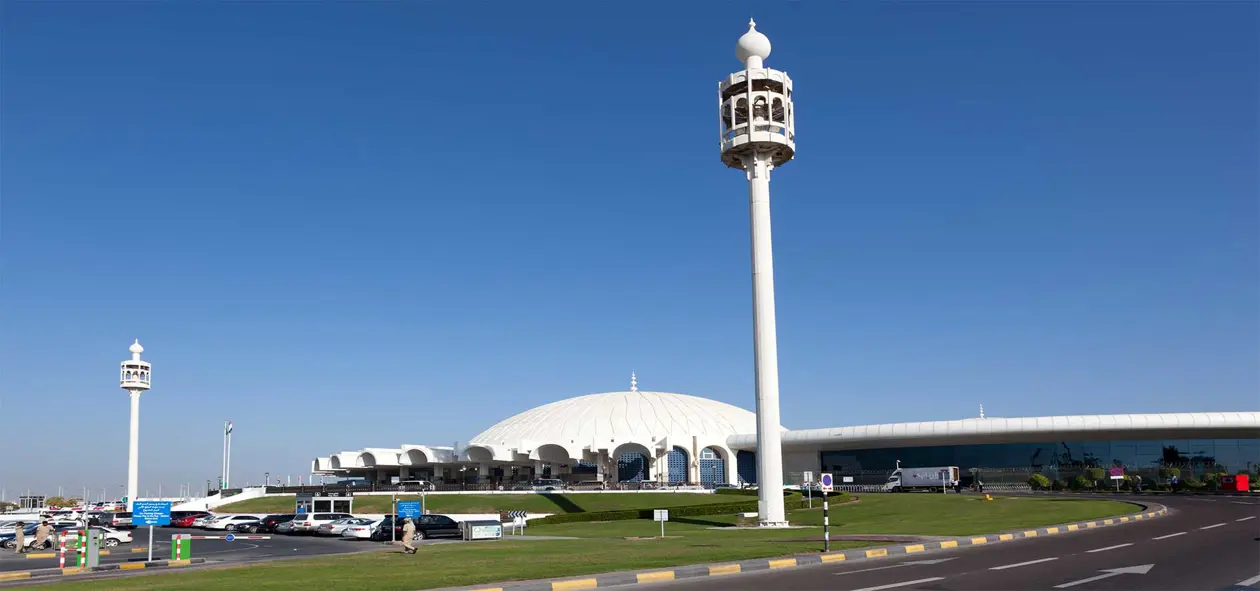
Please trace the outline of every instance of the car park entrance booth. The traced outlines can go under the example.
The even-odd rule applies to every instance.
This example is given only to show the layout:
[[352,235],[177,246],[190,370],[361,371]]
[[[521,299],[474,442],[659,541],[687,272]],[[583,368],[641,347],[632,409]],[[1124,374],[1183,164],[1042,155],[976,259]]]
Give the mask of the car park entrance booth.
[[297,494],[296,499],[295,513],[301,514],[306,513],[352,513],[353,496],[346,493],[325,493],[320,495],[312,494]]

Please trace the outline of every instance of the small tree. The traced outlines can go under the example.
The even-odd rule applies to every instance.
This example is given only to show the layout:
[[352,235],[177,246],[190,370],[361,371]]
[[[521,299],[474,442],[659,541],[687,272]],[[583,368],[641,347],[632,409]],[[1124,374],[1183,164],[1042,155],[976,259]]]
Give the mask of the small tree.
[[1072,480],[1071,487],[1075,490],[1092,490],[1095,486],[1095,481],[1084,475],[1078,475]]
[[1179,468],[1170,466],[1165,466],[1160,468],[1158,473],[1161,480],[1166,482],[1171,480],[1174,478],[1179,478],[1181,472]]
[[45,499],[45,505],[49,507],[55,507],[59,508],[71,506],[68,500],[62,497],[58,496],[53,496]]
[[1051,483],[1048,477],[1039,473],[1031,475],[1028,481],[1029,486],[1034,490],[1045,490],[1051,488]]
[[15,503],[4,501],[0,501],[0,513],[10,512],[18,508],[18,505]]
[[1085,476],[1090,480],[1093,481],[1094,486],[1098,486],[1098,483],[1107,477],[1107,472],[1101,468],[1093,467],[1086,470]]

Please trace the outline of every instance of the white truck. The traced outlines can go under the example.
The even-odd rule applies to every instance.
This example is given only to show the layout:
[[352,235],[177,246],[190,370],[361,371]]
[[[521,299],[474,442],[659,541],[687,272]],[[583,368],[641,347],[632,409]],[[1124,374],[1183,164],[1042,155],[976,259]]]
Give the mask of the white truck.
[[899,465],[890,476],[884,486],[884,492],[901,492],[920,489],[929,490],[933,489],[940,490],[956,487],[959,483],[959,467],[953,466],[903,468]]

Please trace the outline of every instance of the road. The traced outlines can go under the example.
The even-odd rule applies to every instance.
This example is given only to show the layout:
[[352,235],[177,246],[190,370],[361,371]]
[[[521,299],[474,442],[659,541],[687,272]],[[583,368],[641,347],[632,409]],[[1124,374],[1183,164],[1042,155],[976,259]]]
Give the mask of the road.
[[[292,557],[304,557],[355,552],[379,548],[379,544],[370,541],[308,536],[271,535],[271,540],[241,540],[230,542],[215,540],[193,540],[193,556],[219,562],[234,563]],[[139,528],[133,531],[134,542],[110,549],[112,554],[99,558],[103,564],[143,560],[147,558],[148,528]],[[29,559],[10,550],[0,551],[0,572],[17,571],[56,567],[59,561],[55,558]],[[190,529],[155,527],[154,532],[154,559],[166,559],[170,557],[170,535],[178,533],[198,535],[221,535],[225,533]],[[74,557],[67,551],[67,566],[73,565]],[[146,548],[145,553],[132,553],[131,548]]]
[[997,591],[1070,589],[1074,591],[1128,590],[1175,591],[1260,588],[1260,499],[1219,497],[1146,497],[1170,508],[1169,516],[1110,527],[969,548],[908,555],[900,558],[827,564],[782,570],[684,580],[650,585],[663,590],[710,591],[761,591],[767,589],[858,591]]

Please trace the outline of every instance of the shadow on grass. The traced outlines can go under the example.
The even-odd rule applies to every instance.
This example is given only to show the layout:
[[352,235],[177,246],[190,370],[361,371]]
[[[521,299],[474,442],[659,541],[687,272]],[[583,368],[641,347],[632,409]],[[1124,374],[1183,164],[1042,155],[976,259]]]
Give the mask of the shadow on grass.
[[575,503],[565,495],[559,494],[542,494],[543,497],[554,504],[559,508],[561,513],[579,513],[586,512],[585,509]]

